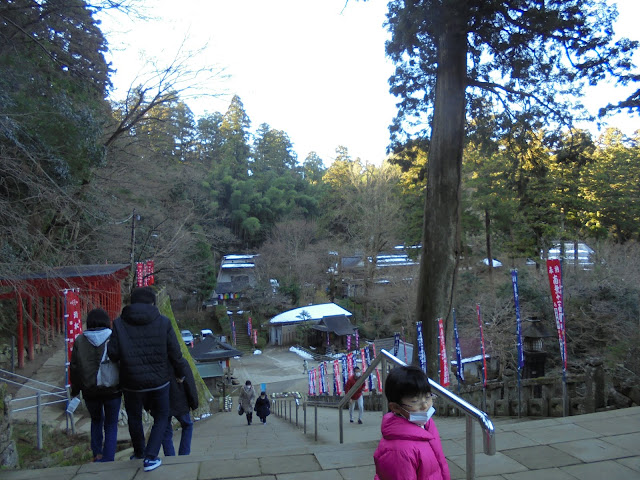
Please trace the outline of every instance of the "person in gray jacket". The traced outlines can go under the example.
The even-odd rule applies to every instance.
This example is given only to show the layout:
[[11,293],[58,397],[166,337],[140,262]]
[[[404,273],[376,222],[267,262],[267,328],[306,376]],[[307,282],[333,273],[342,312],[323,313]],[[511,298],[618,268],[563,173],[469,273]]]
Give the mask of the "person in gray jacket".
[[114,460],[117,442],[117,428],[122,394],[119,386],[111,387],[97,386],[97,374],[103,354],[112,333],[110,320],[108,315],[103,309],[94,309],[87,314],[87,330],[75,338],[70,364],[71,396],[76,397],[82,392],[85,404],[91,418],[91,446],[94,462],[109,462]]

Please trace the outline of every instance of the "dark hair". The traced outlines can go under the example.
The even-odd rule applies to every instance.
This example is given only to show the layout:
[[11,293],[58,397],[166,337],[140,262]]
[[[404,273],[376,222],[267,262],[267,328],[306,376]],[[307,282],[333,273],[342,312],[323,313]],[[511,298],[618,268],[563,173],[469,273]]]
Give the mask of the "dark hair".
[[404,367],[395,367],[389,373],[385,382],[384,391],[388,401],[391,402],[400,403],[403,398],[410,397],[422,394],[430,393],[431,389],[427,375],[418,367],[414,366],[408,366]]
[[245,383],[246,386],[251,385],[251,381],[249,380],[248,379]]
[[151,287],[138,287],[133,290],[131,294],[131,304],[139,303],[155,305],[156,301],[156,297],[155,293]]
[[357,370],[360,370],[360,367],[358,366],[354,366],[354,372],[357,368]]
[[100,308],[96,308],[87,313],[87,329],[104,328],[111,328],[111,322],[109,317],[106,311]]

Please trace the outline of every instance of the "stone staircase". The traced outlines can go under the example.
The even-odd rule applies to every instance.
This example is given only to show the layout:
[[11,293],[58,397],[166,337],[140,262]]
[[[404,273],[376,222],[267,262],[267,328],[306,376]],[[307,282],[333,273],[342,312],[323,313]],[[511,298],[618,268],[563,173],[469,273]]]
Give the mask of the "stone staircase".
[[251,354],[254,350],[253,346],[253,342],[251,338],[248,334],[246,324],[245,322],[241,322],[238,324],[236,324],[236,343],[235,347],[242,352]]

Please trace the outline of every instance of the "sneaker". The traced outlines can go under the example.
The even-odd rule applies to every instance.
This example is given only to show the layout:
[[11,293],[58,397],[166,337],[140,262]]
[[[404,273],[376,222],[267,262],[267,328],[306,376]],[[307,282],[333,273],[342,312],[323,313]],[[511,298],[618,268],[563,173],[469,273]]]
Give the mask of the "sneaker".
[[359,424],[363,424],[362,420],[359,419],[357,423]]
[[350,419],[350,423],[354,423],[354,420],[352,419]]
[[162,463],[161,459],[157,458],[155,459],[145,459],[143,463],[145,473],[153,470],[159,467]]

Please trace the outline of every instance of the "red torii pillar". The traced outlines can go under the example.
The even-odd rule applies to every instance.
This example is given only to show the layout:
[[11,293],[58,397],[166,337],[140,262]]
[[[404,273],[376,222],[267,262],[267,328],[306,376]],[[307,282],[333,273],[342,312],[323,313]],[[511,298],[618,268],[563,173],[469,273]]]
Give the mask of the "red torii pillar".
[[19,290],[16,295],[17,306],[18,314],[17,339],[18,361],[18,368],[24,368],[24,353],[23,320],[23,307],[22,300]]
[[28,357],[30,361],[33,361],[34,357],[33,327],[33,300],[30,294],[27,298],[27,312],[29,317],[27,325],[27,331],[28,353]]

